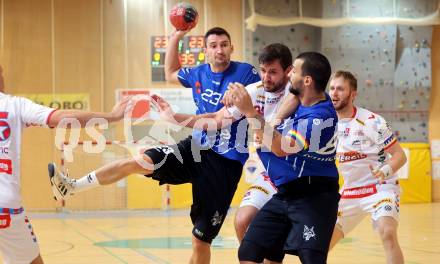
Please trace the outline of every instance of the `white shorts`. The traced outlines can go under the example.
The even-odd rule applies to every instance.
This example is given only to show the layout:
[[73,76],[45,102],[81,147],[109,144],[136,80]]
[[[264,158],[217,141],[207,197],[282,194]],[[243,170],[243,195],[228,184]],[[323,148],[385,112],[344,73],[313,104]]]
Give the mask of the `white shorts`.
[[[393,217],[397,222],[399,217],[400,187],[394,184],[379,184],[343,190],[341,192],[341,198],[339,204],[337,224],[339,224],[342,228],[344,235],[348,234],[366,215],[370,215],[374,226],[375,222],[381,217],[386,216]],[[360,196],[366,196],[364,197],[358,197]]]
[[0,252],[2,255],[5,264],[29,264],[41,253],[38,245],[37,240],[30,222],[24,212],[17,214],[0,214]]
[[257,176],[254,181],[245,194],[239,207],[250,206],[255,207],[260,210],[266,202],[268,202],[277,191],[275,185],[271,182],[269,177],[265,171]]

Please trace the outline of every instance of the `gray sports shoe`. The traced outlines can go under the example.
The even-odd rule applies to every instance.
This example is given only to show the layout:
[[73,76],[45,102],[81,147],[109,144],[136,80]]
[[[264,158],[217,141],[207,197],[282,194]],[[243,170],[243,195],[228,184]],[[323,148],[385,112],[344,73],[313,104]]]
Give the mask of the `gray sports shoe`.
[[62,200],[71,195],[73,195],[72,191],[74,187],[75,180],[68,177],[68,175],[64,175],[64,173],[57,171],[55,163],[49,163],[48,166],[49,179],[51,184],[52,191],[54,195],[54,199],[57,200]]

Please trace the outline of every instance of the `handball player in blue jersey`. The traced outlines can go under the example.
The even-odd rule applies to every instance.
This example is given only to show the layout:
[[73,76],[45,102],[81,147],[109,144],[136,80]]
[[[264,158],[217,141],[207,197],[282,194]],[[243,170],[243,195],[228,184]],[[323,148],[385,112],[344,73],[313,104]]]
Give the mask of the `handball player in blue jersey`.
[[294,113],[280,125],[273,128],[265,124],[264,118],[256,112],[249,102],[249,96],[245,90],[238,87],[231,87],[230,93],[234,100],[234,104],[247,118],[259,137],[263,146],[258,152],[271,180],[279,190],[263,207],[251,223],[239,248],[239,255],[240,263],[261,263],[266,256],[282,248],[285,252],[279,256],[278,260],[282,261],[284,253],[297,255],[303,263],[326,263],[330,240],[336,220],[339,197],[338,172],[335,164],[337,121],[337,115],[329,96],[324,92],[331,74],[331,67],[326,57],[319,53],[313,52],[301,53],[295,60],[290,76],[292,86],[291,92],[299,97],[300,104]]
[[[225,218],[242,173],[243,164],[248,159],[247,146],[247,122],[233,122],[231,117],[231,124],[213,132],[203,126],[198,130],[194,130],[192,136],[185,139],[174,145],[164,145],[146,150],[142,155],[113,162],[77,180],[71,179],[52,168],[50,172],[58,187],[57,196],[63,198],[74,193],[80,192],[97,186],[111,184],[133,173],[143,174],[157,181],[161,184],[177,184],[192,183],[193,203],[190,214],[193,225],[192,236],[193,252],[189,263],[210,263],[210,246],[212,241],[217,235]],[[230,83],[238,82],[245,86],[260,81],[257,70],[251,65],[230,60],[233,49],[230,36],[226,30],[217,27],[209,30],[205,35],[205,51],[207,63],[191,69],[181,67],[178,57],[178,41],[189,31],[175,31],[170,38],[165,60],[165,73],[167,81],[181,84],[186,87],[192,89],[194,102],[197,107],[197,116],[209,119],[212,113],[216,112],[223,108],[222,98]],[[158,96],[152,100],[160,100]],[[182,121],[182,125],[189,124]],[[205,124],[209,127],[209,121]],[[155,166],[143,166],[146,164]],[[241,129],[241,133],[236,132]]]

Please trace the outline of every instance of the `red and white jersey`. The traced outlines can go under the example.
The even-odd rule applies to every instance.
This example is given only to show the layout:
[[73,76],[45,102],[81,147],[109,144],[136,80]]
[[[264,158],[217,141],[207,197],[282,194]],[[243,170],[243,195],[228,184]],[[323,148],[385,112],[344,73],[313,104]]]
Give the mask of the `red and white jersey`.
[[[397,140],[390,127],[383,117],[363,108],[357,107],[354,111],[353,118],[340,119],[338,123],[338,140],[337,153],[339,164],[339,171],[344,179],[344,189],[371,185],[378,183],[378,179],[373,176],[369,166],[370,165],[376,168],[381,166],[389,160],[389,155],[384,151],[398,141]],[[395,183],[397,179],[396,173],[392,177],[387,179],[385,183]]]
[[[264,118],[268,122],[275,118],[277,110],[280,106],[280,103],[285,96],[289,94],[290,82],[288,82],[284,89],[277,92],[269,92],[265,91],[262,81],[260,81],[246,86],[246,89],[250,96],[254,107]],[[241,118],[243,116],[238,109],[234,106],[227,109],[233,117],[237,119]]]
[[18,208],[22,206],[20,191],[20,157],[22,133],[22,129],[29,126],[46,126],[50,116],[55,110],[35,103],[25,98],[7,95],[0,92],[0,207],[7,208]]

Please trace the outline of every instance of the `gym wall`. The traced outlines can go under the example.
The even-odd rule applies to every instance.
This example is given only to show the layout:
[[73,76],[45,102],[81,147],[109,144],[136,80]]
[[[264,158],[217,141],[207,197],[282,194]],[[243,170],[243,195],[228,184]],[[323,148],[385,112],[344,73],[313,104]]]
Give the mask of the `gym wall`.
[[[115,101],[115,90],[119,88],[161,88],[174,86],[164,83],[152,83],[150,73],[150,36],[170,34],[173,28],[168,21],[168,10],[179,1],[175,0],[79,0],[75,1],[53,0],[0,0],[0,63],[4,69],[6,92],[13,94],[44,94],[85,93],[89,94],[89,104],[86,109],[97,111],[110,111]],[[60,152],[54,145],[55,132],[40,128],[29,128],[25,130],[22,152],[22,191],[25,205],[28,210],[53,210],[59,207],[59,203],[53,201],[46,171],[48,161],[60,161]],[[195,6],[200,14],[198,25],[190,34],[203,35],[206,30],[214,26],[222,26],[230,32],[235,49],[233,59],[242,61],[242,2],[235,0],[193,0],[188,2]],[[66,202],[66,209],[118,209],[127,207],[127,196],[124,184],[115,184],[78,195]],[[79,155],[74,162],[66,164],[71,174],[78,177],[103,164],[102,158],[98,156]],[[120,140],[121,130],[112,128],[107,131],[108,140]],[[154,185],[151,194],[162,191]]]
[[[179,87],[163,83],[151,82],[150,49],[150,36],[168,34],[173,30],[167,19],[168,10],[179,1],[163,0],[80,0],[74,1],[52,0],[0,0],[0,63],[3,67],[7,93],[15,94],[47,94],[84,93],[88,94],[86,109],[97,111],[109,111],[115,102],[115,90],[119,88],[156,88]],[[53,201],[46,171],[47,163],[51,161],[59,162],[61,158],[60,152],[54,145],[55,132],[40,128],[27,128],[24,136],[22,151],[22,190],[25,207],[29,210],[54,210],[61,207],[60,203]],[[162,208],[164,202],[163,191],[154,181],[147,181],[136,176],[131,176],[127,181],[100,188],[77,195],[65,203],[67,209],[78,210],[141,208]],[[235,50],[233,60],[244,60],[244,30],[242,1],[234,0],[187,0],[198,9],[200,15],[198,26],[189,34],[202,35],[209,27],[221,26],[230,31]],[[440,73],[440,26],[434,26],[431,45],[432,57],[432,84],[429,113],[429,140],[440,140],[440,81],[438,77]],[[80,147],[75,150],[74,163],[65,163],[73,177],[79,177],[114,158],[126,155],[110,148],[111,155],[85,155]],[[190,202],[190,185],[171,187],[172,197],[171,207],[186,207]],[[105,133],[109,140],[122,139],[121,123],[112,126]],[[433,201],[440,201],[440,174],[438,179],[432,179]],[[246,184],[242,183],[234,201],[235,206],[245,189]],[[256,45],[248,41],[245,46]],[[127,185],[131,192],[127,193]]]

